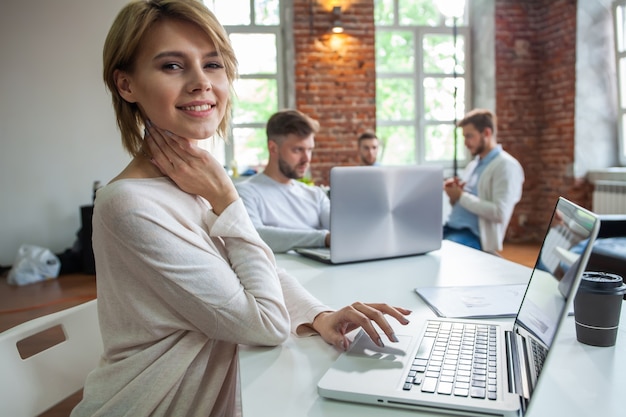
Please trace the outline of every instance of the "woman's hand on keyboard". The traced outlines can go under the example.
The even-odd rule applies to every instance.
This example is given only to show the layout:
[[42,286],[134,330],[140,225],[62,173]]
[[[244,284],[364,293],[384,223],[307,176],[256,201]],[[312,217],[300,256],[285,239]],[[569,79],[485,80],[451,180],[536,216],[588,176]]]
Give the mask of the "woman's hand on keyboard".
[[341,350],[347,350],[350,342],[346,336],[346,334],[357,328],[361,327],[378,346],[383,347],[384,344],[372,322],[375,322],[386,335],[389,340],[396,343],[398,340],[386,317],[391,316],[400,323],[404,325],[409,323],[405,316],[409,315],[411,311],[403,308],[393,307],[386,304],[356,302],[352,304],[334,312],[324,312],[317,315],[312,324],[313,329],[318,332],[325,341]]

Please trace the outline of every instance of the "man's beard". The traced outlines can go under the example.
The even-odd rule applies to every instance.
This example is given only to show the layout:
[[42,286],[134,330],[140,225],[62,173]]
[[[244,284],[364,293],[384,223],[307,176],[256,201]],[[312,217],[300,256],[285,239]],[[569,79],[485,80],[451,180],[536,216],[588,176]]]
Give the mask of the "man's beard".
[[286,177],[292,179],[300,179],[304,176],[299,174],[298,174],[295,169],[288,165],[283,159],[279,159],[278,162],[280,172]]
[[482,154],[484,151],[486,147],[485,136],[481,134],[480,137],[480,144],[475,150],[472,155],[475,156]]

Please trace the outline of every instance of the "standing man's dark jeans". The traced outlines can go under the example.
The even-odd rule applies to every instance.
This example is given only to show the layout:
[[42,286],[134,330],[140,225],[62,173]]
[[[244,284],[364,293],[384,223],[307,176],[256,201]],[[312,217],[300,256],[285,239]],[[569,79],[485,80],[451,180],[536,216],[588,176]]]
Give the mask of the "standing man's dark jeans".
[[466,228],[462,229],[457,229],[444,225],[443,228],[443,239],[449,240],[467,246],[471,247],[478,250],[483,250],[480,242],[480,238],[474,234],[471,230]]

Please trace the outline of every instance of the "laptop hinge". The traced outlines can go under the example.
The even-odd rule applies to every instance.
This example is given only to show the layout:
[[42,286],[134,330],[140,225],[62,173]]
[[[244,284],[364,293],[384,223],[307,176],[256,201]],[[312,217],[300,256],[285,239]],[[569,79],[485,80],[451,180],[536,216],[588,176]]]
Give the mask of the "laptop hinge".
[[524,339],[517,333],[510,331],[506,331],[505,335],[507,354],[507,362],[509,385],[509,392],[515,393],[520,396],[522,411],[525,411],[530,395],[529,375],[527,371],[528,367],[528,361],[526,356],[526,352],[524,348]]

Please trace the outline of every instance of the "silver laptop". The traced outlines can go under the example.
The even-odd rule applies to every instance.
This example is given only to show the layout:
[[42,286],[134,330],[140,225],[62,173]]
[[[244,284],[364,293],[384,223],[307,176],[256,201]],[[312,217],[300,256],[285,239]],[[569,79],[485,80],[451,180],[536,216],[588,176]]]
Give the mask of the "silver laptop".
[[[543,245],[536,265],[532,273],[521,305],[514,322],[450,319],[431,319],[425,323],[411,323],[406,326],[394,325],[399,341],[380,348],[373,343],[364,332],[358,333],[348,351],[342,354],[317,384],[320,396],[339,400],[443,413],[486,416],[500,415],[504,416],[525,414],[542,370],[550,362],[544,363],[559,327],[567,316],[569,303],[576,291],[599,228],[599,221],[596,215],[564,199],[559,198],[548,230],[565,225],[580,232],[584,230],[579,242],[572,242],[556,251]],[[560,257],[557,275],[542,266],[541,261],[566,250],[570,252],[568,257]],[[577,255],[569,249],[582,241],[584,250]],[[568,288],[564,291],[562,281],[568,282]]]
[[442,241],[443,171],[439,166],[354,166],[352,167],[333,167],[330,172],[330,193],[331,205],[330,220],[331,242],[330,248],[296,248],[296,252],[320,261],[334,264],[421,254],[439,249]]

